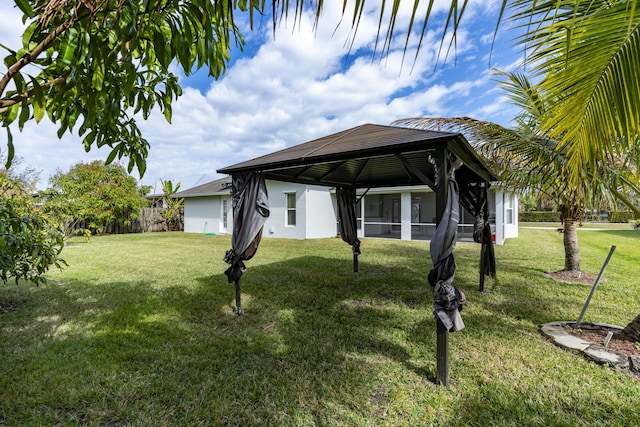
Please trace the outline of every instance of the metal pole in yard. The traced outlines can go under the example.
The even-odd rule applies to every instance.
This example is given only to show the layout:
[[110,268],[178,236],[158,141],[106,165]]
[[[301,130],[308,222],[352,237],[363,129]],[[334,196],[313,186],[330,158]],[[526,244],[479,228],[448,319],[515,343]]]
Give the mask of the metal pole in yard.
[[574,330],[579,328],[583,318],[591,299],[595,292],[596,288],[597,288],[607,266],[616,247],[614,244],[610,249],[610,251],[592,288],[588,297],[578,318],[577,322],[572,326]]
[[239,279],[235,281],[235,295],[236,305],[235,314],[240,315],[244,315],[243,311],[241,307],[241,290],[240,281]]
[[448,357],[448,347],[449,333],[448,331],[440,319],[436,319],[437,327],[437,337],[436,366],[436,383],[439,385],[448,385],[448,379],[449,373],[448,364],[449,366]]

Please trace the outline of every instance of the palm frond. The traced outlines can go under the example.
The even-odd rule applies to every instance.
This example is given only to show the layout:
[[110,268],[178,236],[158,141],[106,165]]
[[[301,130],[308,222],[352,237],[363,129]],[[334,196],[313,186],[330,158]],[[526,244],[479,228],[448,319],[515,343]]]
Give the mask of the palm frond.
[[528,58],[535,74],[543,79],[538,83],[540,89],[556,100],[541,119],[541,130],[560,142],[560,146],[568,149],[567,167],[572,171],[572,180],[578,179],[580,170],[586,163],[592,168],[596,167],[598,160],[614,152],[633,151],[637,149],[640,119],[640,1],[612,1],[608,2],[563,0],[542,2],[519,1],[520,14],[531,13],[533,18],[530,29],[520,42],[532,48],[532,53]]

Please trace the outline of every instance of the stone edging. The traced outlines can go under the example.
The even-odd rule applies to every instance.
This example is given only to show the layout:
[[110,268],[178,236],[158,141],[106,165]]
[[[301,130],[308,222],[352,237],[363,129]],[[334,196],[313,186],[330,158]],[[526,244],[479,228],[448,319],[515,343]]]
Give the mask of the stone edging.
[[[589,359],[602,364],[607,364],[622,370],[628,371],[640,377],[640,356],[629,356],[606,348],[602,345],[590,343],[568,333],[565,329],[567,325],[575,323],[575,321],[558,321],[543,324],[540,329],[543,334],[554,341],[554,343],[563,348],[579,352],[585,355]],[[624,329],[618,326],[601,323],[589,323],[596,326],[601,326],[620,330]]]

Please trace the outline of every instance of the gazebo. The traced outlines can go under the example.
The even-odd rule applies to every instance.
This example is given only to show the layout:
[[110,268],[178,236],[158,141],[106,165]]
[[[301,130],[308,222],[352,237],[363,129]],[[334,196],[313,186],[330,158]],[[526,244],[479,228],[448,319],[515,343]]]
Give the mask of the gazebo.
[[495,276],[495,265],[488,216],[487,192],[491,181],[497,180],[462,134],[371,124],[365,124],[218,170],[218,172],[231,175],[234,224],[231,248],[224,258],[231,266],[226,271],[229,281],[236,284],[236,314],[242,314],[240,289],[240,278],[246,269],[244,263],[256,253],[262,234],[262,227],[269,211],[265,179],[335,187],[338,209],[340,235],[352,248],[354,259],[354,271],[358,272],[358,257],[361,252],[356,226],[357,190],[385,187],[426,185],[436,194],[436,231],[430,246],[433,267],[427,279],[434,289],[434,309],[438,331],[438,353],[437,382],[446,384],[448,380],[448,333],[465,327],[458,313],[464,303],[464,295],[452,285],[455,269],[453,256],[458,220],[458,208],[459,202],[475,216],[474,240],[482,244],[480,255],[480,290],[483,290],[485,274]]

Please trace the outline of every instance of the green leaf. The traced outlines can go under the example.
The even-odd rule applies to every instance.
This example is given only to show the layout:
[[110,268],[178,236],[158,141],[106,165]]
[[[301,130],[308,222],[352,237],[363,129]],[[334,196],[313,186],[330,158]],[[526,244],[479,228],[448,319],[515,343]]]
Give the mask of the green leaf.
[[18,72],[18,73],[14,74],[12,79],[15,85],[15,89],[17,93],[22,93],[26,91],[26,84],[24,78],[22,74]]
[[168,63],[167,59],[170,59],[166,53],[166,48],[164,36],[160,28],[155,28],[154,33],[153,40],[155,53],[157,58],[162,66],[166,69],[168,67]]
[[[9,55],[4,58],[4,63],[7,68],[8,68],[15,64],[17,61],[15,54],[15,52]],[[0,44],[0,46],[4,47],[4,46]]]
[[24,100],[21,104],[21,109],[18,123],[19,129],[21,132],[23,130],[24,126],[25,123],[29,120],[30,116],[30,106],[28,101]]
[[96,91],[101,91],[103,87],[105,72],[104,64],[101,63],[94,67],[92,78],[92,84],[94,87]]
[[4,126],[7,126],[13,122],[14,122],[18,115],[19,109],[19,104],[15,104],[11,106],[10,106],[5,114]]
[[15,0],[15,2],[18,7],[28,18],[32,18],[34,15],[33,9],[31,5],[28,0]]
[[31,82],[33,90],[33,95],[31,101],[34,111],[34,118],[37,124],[41,121],[44,116],[45,112],[45,103],[44,94],[42,88],[38,82],[35,78],[31,77]]
[[109,165],[110,164],[114,161],[115,157],[117,156],[119,151],[118,148],[114,148],[110,153],[105,161],[105,164]]
[[[38,21],[36,20],[29,24],[25,30],[22,37],[23,46],[27,47],[30,45],[32,37],[38,25]],[[20,57],[23,55],[19,54],[16,56]]]
[[135,160],[138,171],[141,177],[143,176],[146,170],[146,161],[144,157],[140,155],[134,155]]
[[5,169],[9,169],[12,163],[15,153],[15,149],[13,143],[13,138],[9,127],[8,126],[6,127],[7,131],[7,159],[5,165]]
[[164,109],[163,113],[164,113],[165,118],[168,123],[171,123],[172,115],[171,96],[169,95],[170,96],[165,96]]
[[58,130],[57,129],[57,134],[58,138],[62,138],[62,137],[67,130],[67,121],[65,120],[63,120]]
[[62,56],[62,62],[67,65],[69,65],[73,62],[78,44],[78,32],[75,28],[71,28],[69,31],[68,41],[62,43],[60,48],[63,51]]

